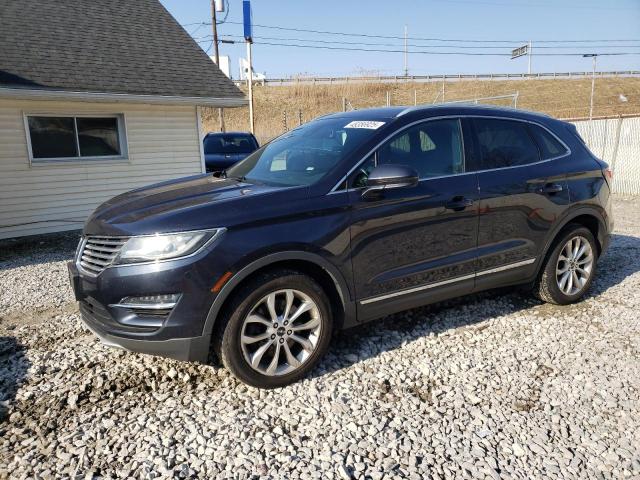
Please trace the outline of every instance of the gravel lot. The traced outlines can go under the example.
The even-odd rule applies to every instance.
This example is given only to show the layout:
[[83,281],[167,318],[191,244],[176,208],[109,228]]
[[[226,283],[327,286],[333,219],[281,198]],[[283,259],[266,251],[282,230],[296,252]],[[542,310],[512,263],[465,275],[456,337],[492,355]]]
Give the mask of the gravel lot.
[[0,477],[50,477],[369,478],[640,478],[640,260],[640,198],[615,200],[616,232],[610,252],[604,257],[590,298],[570,307],[547,306],[516,292],[492,292],[397,315],[338,335],[327,357],[306,381],[275,391],[262,391],[239,384],[224,369],[177,362],[119,351],[100,345],[81,324],[69,291],[63,260],[72,256],[76,240],[72,234],[20,249],[1,247],[0,277]]

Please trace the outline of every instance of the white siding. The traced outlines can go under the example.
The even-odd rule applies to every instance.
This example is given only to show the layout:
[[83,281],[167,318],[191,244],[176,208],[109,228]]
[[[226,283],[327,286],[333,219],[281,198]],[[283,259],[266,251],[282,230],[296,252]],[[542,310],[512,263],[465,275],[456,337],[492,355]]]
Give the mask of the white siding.
[[[96,206],[117,194],[152,183],[199,173],[202,169],[198,120],[195,106],[171,106],[112,103],[57,102],[0,99],[0,238],[5,238],[81,228],[83,222]],[[103,161],[84,161],[30,165],[24,121],[24,113],[99,114],[124,114],[128,151],[127,160]]]

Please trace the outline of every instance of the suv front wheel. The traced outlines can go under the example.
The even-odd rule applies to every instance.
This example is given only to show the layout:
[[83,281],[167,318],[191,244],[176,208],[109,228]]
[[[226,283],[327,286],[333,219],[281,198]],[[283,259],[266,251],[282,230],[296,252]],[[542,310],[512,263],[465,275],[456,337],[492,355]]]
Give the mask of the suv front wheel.
[[293,383],[307,374],[324,354],[328,346],[332,329],[331,309],[323,289],[309,276],[291,270],[279,270],[258,275],[235,294],[214,340],[214,348],[225,366],[240,380],[256,387],[274,388]]

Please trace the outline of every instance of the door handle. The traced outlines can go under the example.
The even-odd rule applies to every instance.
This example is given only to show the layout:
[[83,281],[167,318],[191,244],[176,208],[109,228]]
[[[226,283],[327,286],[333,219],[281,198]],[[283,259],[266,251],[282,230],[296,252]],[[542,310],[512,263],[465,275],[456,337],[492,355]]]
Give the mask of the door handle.
[[457,211],[461,211],[473,205],[473,200],[466,198],[462,196],[456,196],[446,203],[445,204],[445,208],[451,210]]
[[558,193],[563,191],[563,187],[561,184],[555,183],[548,183],[543,186],[538,188],[538,193],[543,194],[553,194]]

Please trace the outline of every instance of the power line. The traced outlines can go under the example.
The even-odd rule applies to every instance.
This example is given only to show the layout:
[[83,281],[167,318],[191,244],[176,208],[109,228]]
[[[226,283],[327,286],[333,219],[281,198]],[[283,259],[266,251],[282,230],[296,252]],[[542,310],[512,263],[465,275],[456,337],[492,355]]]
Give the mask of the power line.
[[[357,45],[383,47],[400,47],[403,45],[391,43],[382,43],[354,42],[339,40],[329,40],[302,38],[285,37],[254,36],[254,39],[261,40],[286,41],[307,42],[324,44]],[[473,49],[500,49],[504,50],[511,47],[488,45],[484,46],[472,45],[435,45],[413,44],[407,44],[408,47],[425,48],[450,48]],[[640,45],[589,45],[589,49],[600,48],[640,48]],[[543,45],[535,48],[540,49],[572,49],[585,48],[585,46],[557,46]],[[245,38],[241,35],[232,35],[228,34],[224,37],[240,39]],[[210,39],[212,35],[205,36],[196,38],[197,41],[204,41]]]
[[[254,38],[254,44],[258,45],[279,46],[298,48],[317,49],[344,51],[377,52],[378,53],[404,53],[404,49],[379,49],[369,48],[347,47],[341,47],[322,45],[310,45],[287,43],[280,43],[256,41]],[[477,52],[456,52],[448,51],[446,52],[438,51],[411,50],[406,52],[410,54],[435,55],[449,55],[472,56],[497,56],[501,57],[510,56],[511,52],[499,53]],[[606,52],[596,53],[600,56],[617,56],[640,55],[640,52]],[[566,53],[541,53],[537,54],[538,57],[543,56],[577,56],[582,57],[584,53]]]
[[[278,26],[261,24],[253,24],[254,27],[290,31],[320,34],[327,35],[354,36],[358,37],[387,39],[404,40],[404,36],[379,35],[348,32],[341,32],[320,30],[296,28]],[[510,44],[515,43],[527,42],[530,40],[491,40],[469,39],[452,39],[415,37],[407,37],[408,40],[425,41],[452,42],[475,43],[506,43]],[[588,43],[611,42],[640,42],[640,39],[595,39],[577,40],[573,39],[569,40],[534,40],[531,40],[537,43]],[[227,24],[243,25],[243,22],[227,20]],[[194,25],[192,24],[187,24],[183,26]]]
[[190,36],[194,37],[195,39],[194,35],[205,25],[201,24],[198,24],[197,28],[192,32],[191,31]]

